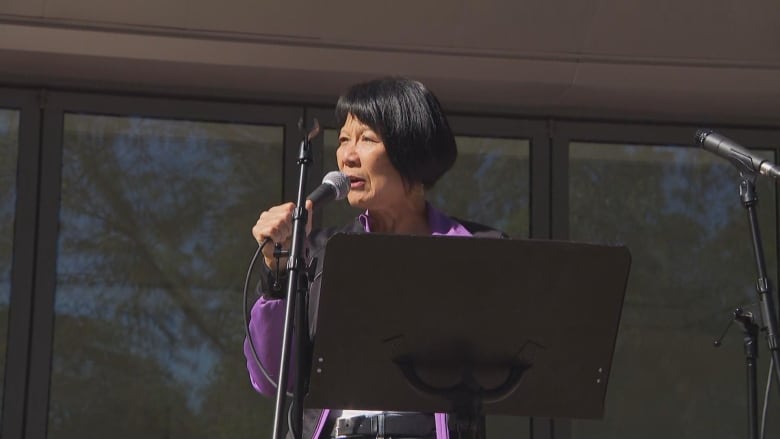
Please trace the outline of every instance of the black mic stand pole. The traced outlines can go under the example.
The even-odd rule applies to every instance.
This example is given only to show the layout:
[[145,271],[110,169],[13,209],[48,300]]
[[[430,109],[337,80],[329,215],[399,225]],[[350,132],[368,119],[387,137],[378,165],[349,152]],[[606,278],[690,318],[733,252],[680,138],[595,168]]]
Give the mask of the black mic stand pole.
[[737,322],[742,326],[744,334],[744,345],[746,361],[747,382],[748,414],[749,439],[759,439],[759,429],[757,385],[757,366],[758,348],[757,344],[758,328],[751,314],[738,309],[734,314]]
[[312,161],[311,140],[321,131],[318,123],[315,119],[315,125],[302,141],[297,162],[300,168],[299,183],[295,209],[293,215],[293,227],[292,242],[287,265],[288,277],[285,318],[274,418],[273,439],[282,439],[285,401],[290,361],[290,347],[292,343],[293,327],[292,320],[294,314],[295,322],[294,327],[297,332],[295,347],[296,353],[296,381],[293,393],[293,413],[290,427],[293,432],[293,437],[300,437],[302,430],[303,400],[306,380],[305,375],[306,359],[308,355],[309,332],[306,320],[306,299],[309,286],[306,271],[304,248],[308,215],[305,205],[306,201],[305,196],[308,168]]
[[762,317],[766,332],[766,337],[770,353],[773,359],[773,369],[777,383],[780,385],[780,354],[777,335],[777,318],[770,285],[766,272],[766,267],[756,210],[757,198],[755,187],[756,173],[740,172],[741,180],[739,188],[740,196],[743,205],[747,210],[758,277],[756,284],[756,290],[759,296]]
[[758,419],[757,386],[757,367],[758,349],[757,340],[759,328],[755,323],[752,313],[744,311],[742,308],[737,308],[732,314],[733,317],[722,334],[714,343],[715,348],[722,346],[722,342],[734,321],[738,322],[742,327],[744,335],[743,340],[746,364],[747,380],[748,437],[748,439],[759,439]]

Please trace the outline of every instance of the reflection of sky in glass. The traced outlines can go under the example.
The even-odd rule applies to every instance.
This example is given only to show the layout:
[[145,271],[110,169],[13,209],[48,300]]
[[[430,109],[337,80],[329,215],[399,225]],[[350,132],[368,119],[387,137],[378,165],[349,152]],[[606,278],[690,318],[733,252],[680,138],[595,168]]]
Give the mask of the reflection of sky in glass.
[[[113,348],[121,349],[134,356],[149,361],[155,361],[169,369],[170,376],[189,392],[188,401],[192,410],[199,410],[203,397],[203,391],[211,384],[210,378],[213,368],[220,360],[221,355],[207,342],[192,343],[188,340],[183,340],[182,334],[186,334],[188,326],[186,318],[167,297],[164,291],[158,290],[145,291],[139,305],[147,310],[147,315],[140,316],[134,315],[125,309],[125,304],[114,298],[121,297],[129,297],[140,293],[135,289],[128,286],[105,285],[86,287],[82,285],[68,285],[60,280],[57,291],[58,297],[66,297],[70,299],[58,301],[57,314],[90,319],[101,319],[126,328],[127,337],[117,341]],[[219,291],[208,291],[209,296],[217,297],[225,292]],[[168,310],[163,314],[152,310]]]
[[[235,250],[245,248],[258,207],[277,201],[281,179],[282,128],[198,122],[95,116],[66,115],[61,224],[58,258],[58,285],[55,308],[57,315],[100,322],[116,334],[114,347],[129,355],[158,363],[186,396],[190,409],[198,411],[218,364],[240,344],[240,307],[236,294],[226,294],[226,290],[235,288],[238,276],[225,278],[224,270],[242,272],[245,255]],[[55,346],[67,346],[68,352],[55,350],[55,361],[58,355],[87,355],[70,341],[60,340]],[[97,342],[88,338],[80,341],[88,345]]]
[[[18,148],[19,111],[0,109],[0,307],[3,311],[0,315],[0,336],[4,341],[7,337],[8,315],[7,311],[10,299],[14,222],[16,198],[16,183]],[[0,376],[4,376],[5,370],[5,350],[0,352]],[[3,393],[3,384],[0,382],[0,397]]]
[[[666,215],[679,215],[686,216],[697,224],[706,235],[711,237],[728,224],[728,214],[729,208],[736,200],[734,189],[737,180],[735,173],[724,164],[717,166],[708,166],[701,180],[708,182],[703,188],[698,179],[691,179],[691,167],[701,167],[705,163],[712,163],[713,158],[707,157],[708,153],[700,149],[684,148],[667,148],[670,158],[669,162],[663,169],[663,174],[661,186],[665,201],[660,213]],[[698,198],[708,208],[704,209],[691,208],[691,198]]]
[[[735,307],[742,306],[756,312],[755,269],[745,210],[738,197],[739,173],[729,162],[700,149],[683,147],[574,143],[570,144],[570,237],[575,240],[625,244],[632,253],[632,267],[622,313],[608,397],[606,419],[598,423],[574,422],[573,435],[577,439],[613,436],[636,437],[737,437],[743,429],[735,427],[744,412],[744,399],[732,397],[743,392],[744,358],[741,333],[734,325],[722,349],[712,349],[712,342],[721,332]],[[776,279],[774,186],[767,178],[758,181],[759,212],[770,278]],[[647,422],[663,418],[663,423]]]
[[[624,242],[630,244],[638,261],[649,256],[663,264],[675,259],[678,268],[689,267],[688,271],[667,274],[682,277],[679,281],[684,285],[694,276],[706,276],[708,270],[730,269],[733,265],[735,254],[745,253],[736,250],[750,245],[748,225],[738,195],[739,174],[731,164],[701,149],[676,147],[624,145],[620,146],[576,143],[571,145],[571,235],[577,239],[596,239],[605,242]],[[764,200],[759,210],[767,242],[772,242],[774,215],[770,206],[774,197],[774,187],[762,178],[757,187],[759,198]],[[750,285],[740,287],[734,287],[748,296],[752,289]],[[748,252],[742,264],[749,268],[752,261]],[[666,255],[659,254],[657,250],[662,246],[673,252]],[[714,265],[705,268],[701,261],[708,261]],[[673,242],[662,243],[664,236]],[[642,270],[643,266],[639,265],[634,270]],[[775,258],[771,251],[767,256]]]
[[[10,276],[12,252],[13,231],[16,197],[16,174],[18,150],[18,137],[19,111],[0,109],[0,263],[0,303],[7,304],[9,299],[10,291]],[[5,323],[0,322],[0,326],[5,327]]]
[[457,136],[456,139],[459,150],[458,159],[454,166],[437,184],[428,195],[429,200],[455,217],[478,222],[500,229],[516,237],[527,237],[529,232],[530,171],[529,166],[530,145],[528,140]]

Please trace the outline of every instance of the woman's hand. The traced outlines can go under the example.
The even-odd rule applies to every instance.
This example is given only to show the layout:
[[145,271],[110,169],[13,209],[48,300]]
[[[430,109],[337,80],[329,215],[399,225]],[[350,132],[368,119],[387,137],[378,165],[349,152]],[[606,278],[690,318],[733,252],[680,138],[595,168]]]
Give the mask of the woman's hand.
[[[276,260],[273,256],[274,250],[274,244],[278,243],[282,244],[282,248],[286,250],[290,249],[293,230],[293,215],[295,208],[295,204],[290,202],[275,206],[261,213],[258,220],[252,229],[252,233],[256,241],[260,244],[268,237],[272,242],[265,246],[262,251],[267,266],[273,270],[276,270]],[[306,231],[307,237],[311,230],[312,218],[312,202],[307,199],[306,206],[308,213],[308,218]],[[286,258],[280,258],[280,262],[286,260]]]

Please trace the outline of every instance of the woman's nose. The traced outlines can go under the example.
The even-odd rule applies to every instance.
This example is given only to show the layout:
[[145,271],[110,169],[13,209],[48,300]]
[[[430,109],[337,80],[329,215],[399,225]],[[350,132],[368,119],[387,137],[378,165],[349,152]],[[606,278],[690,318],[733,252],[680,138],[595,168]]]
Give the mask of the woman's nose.
[[353,144],[346,143],[348,144],[342,144],[339,149],[341,150],[341,160],[344,166],[348,167],[352,167],[359,166],[359,157]]

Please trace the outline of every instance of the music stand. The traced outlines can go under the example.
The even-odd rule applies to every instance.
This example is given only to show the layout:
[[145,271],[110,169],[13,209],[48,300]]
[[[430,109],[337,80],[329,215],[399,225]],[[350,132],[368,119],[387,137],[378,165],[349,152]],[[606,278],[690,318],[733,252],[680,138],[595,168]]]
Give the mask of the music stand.
[[329,240],[325,252],[316,329],[307,407],[422,412],[449,412],[470,422],[484,414],[570,418],[601,418],[630,264],[630,254],[625,247],[542,240],[520,240],[435,236],[421,237],[373,234],[335,235]]

